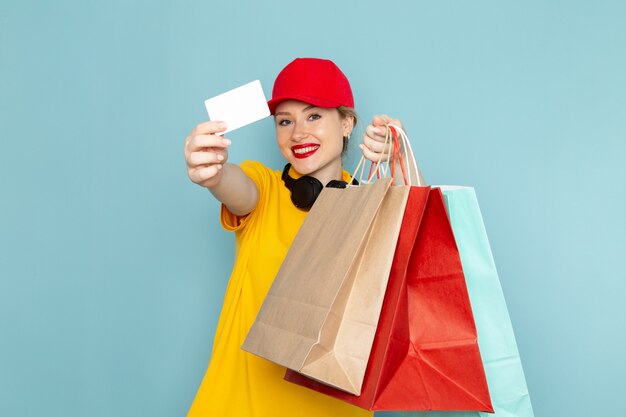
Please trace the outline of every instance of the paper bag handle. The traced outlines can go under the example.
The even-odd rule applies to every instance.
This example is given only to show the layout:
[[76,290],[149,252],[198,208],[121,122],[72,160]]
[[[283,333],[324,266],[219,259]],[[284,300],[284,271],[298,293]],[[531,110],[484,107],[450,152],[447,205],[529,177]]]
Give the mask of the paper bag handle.
[[[397,157],[400,164],[404,179],[405,185],[412,185],[412,178],[416,178],[418,186],[423,186],[419,173],[415,157],[408,137],[403,129],[396,125],[392,124],[386,124],[386,132],[384,145],[385,149],[389,143],[393,144],[393,149],[387,155],[386,166],[382,167],[383,157],[384,153],[381,153],[379,160],[370,164],[370,171],[366,183],[370,183],[375,173],[379,179],[381,176],[386,177],[389,173],[389,163],[391,158],[392,165],[391,176],[395,176],[395,168]],[[363,178],[365,167],[367,161],[363,155],[362,155],[351,179],[350,185],[360,172],[360,183],[363,183]],[[405,151],[406,165],[402,159],[402,147]],[[408,168],[408,181],[406,174],[405,167]],[[390,156],[393,151],[393,158]],[[400,146],[401,142],[404,146]]]
[[[383,159],[383,154],[382,152],[378,161],[370,165],[370,171],[366,181],[364,182],[369,184],[375,173],[379,179],[381,177],[381,163]],[[367,161],[365,157],[362,155],[350,181],[349,184],[353,184],[354,180],[358,174],[360,169],[359,184],[363,183],[363,177]],[[386,147],[391,141],[391,139],[387,134],[385,138],[384,147]],[[388,166],[391,157],[390,153],[388,153],[386,162]],[[386,171],[382,171],[382,175],[386,177]],[[376,170],[372,170],[374,166],[376,166]]]
[[400,140],[404,145],[406,160],[406,164],[408,168],[409,172],[409,184],[411,184],[410,179],[413,176],[410,174],[414,174],[417,181],[417,186],[422,186],[424,185],[421,180],[417,164],[411,145],[410,141],[406,133],[403,129],[398,126],[393,124],[389,124],[388,127],[394,129],[400,137]]

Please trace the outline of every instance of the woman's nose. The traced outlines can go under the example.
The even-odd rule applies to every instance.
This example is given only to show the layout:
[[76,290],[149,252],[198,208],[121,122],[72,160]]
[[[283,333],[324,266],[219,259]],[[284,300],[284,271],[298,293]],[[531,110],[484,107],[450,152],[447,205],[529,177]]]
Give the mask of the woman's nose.
[[308,136],[308,132],[306,130],[305,126],[301,123],[296,122],[295,124],[294,122],[294,128],[292,132],[292,139],[295,141],[300,141],[304,139]]

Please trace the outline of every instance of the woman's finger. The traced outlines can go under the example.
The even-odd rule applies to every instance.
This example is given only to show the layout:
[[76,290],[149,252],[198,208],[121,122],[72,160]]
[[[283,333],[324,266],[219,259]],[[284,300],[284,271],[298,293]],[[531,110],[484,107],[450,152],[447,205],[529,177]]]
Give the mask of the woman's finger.
[[225,148],[232,144],[230,140],[221,136],[211,135],[198,135],[191,138],[188,143],[187,149],[189,153],[195,152],[203,148]]
[[363,144],[370,150],[377,153],[387,153],[390,148],[390,143],[385,144],[384,136],[382,141],[374,139],[368,135],[364,135],[363,140]]
[[388,124],[397,126],[404,130],[402,123],[399,119],[392,119],[390,118],[388,122]]
[[208,121],[199,124],[195,126],[190,135],[191,136],[206,135],[210,135],[224,131],[227,129],[227,123],[220,121]]
[[377,126],[384,126],[390,122],[391,118],[387,115],[382,114],[384,115],[375,115],[373,118],[372,125]]
[[221,163],[224,161],[225,157],[222,153],[210,150],[212,151],[200,151],[192,152],[189,156],[187,160],[188,165],[193,168],[202,165]]
[[222,164],[214,164],[212,165],[206,166],[194,169],[190,169],[188,173],[191,180],[195,183],[200,184],[214,177],[222,168]]
[[395,125],[401,128],[403,128],[402,121],[401,123],[400,119],[390,117],[390,116],[386,115],[382,114],[384,115],[375,115],[373,118],[372,125],[375,127],[383,127],[386,125],[390,124]]
[[[370,161],[374,162],[378,162],[381,161],[381,153],[378,153],[374,152],[368,148],[363,144],[359,145],[362,151],[364,157]],[[382,159],[384,160],[384,156]]]
[[366,129],[365,134],[371,138],[379,142],[384,142],[385,140],[386,132],[386,128],[383,126],[378,126],[370,125],[366,127]]

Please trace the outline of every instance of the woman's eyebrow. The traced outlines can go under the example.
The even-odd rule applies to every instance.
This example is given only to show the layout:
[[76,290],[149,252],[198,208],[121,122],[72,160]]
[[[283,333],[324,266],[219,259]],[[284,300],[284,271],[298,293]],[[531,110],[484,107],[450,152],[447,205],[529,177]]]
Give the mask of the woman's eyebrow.
[[[303,112],[307,111],[311,109],[317,108],[318,106],[313,105],[309,105],[302,110]],[[291,113],[290,112],[286,112],[282,111],[284,112],[277,112],[276,111],[275,116],[282,115],[291,115]]]

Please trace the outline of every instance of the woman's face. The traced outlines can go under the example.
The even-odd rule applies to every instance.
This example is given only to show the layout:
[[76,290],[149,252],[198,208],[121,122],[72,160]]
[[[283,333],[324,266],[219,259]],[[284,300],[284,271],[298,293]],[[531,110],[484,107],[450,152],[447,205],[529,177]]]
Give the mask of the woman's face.
[[337,109],[316,107],[296,100],[288,100],[279,104],[276,109],[275,118],[277,137],[277,143],[282,154],[297,172],[301,174],[314,176],[324,183],[333,179],[341,179],[341,156],[343,145],[343,137],[348,135],[352,128],[352,121],[342,117]]

